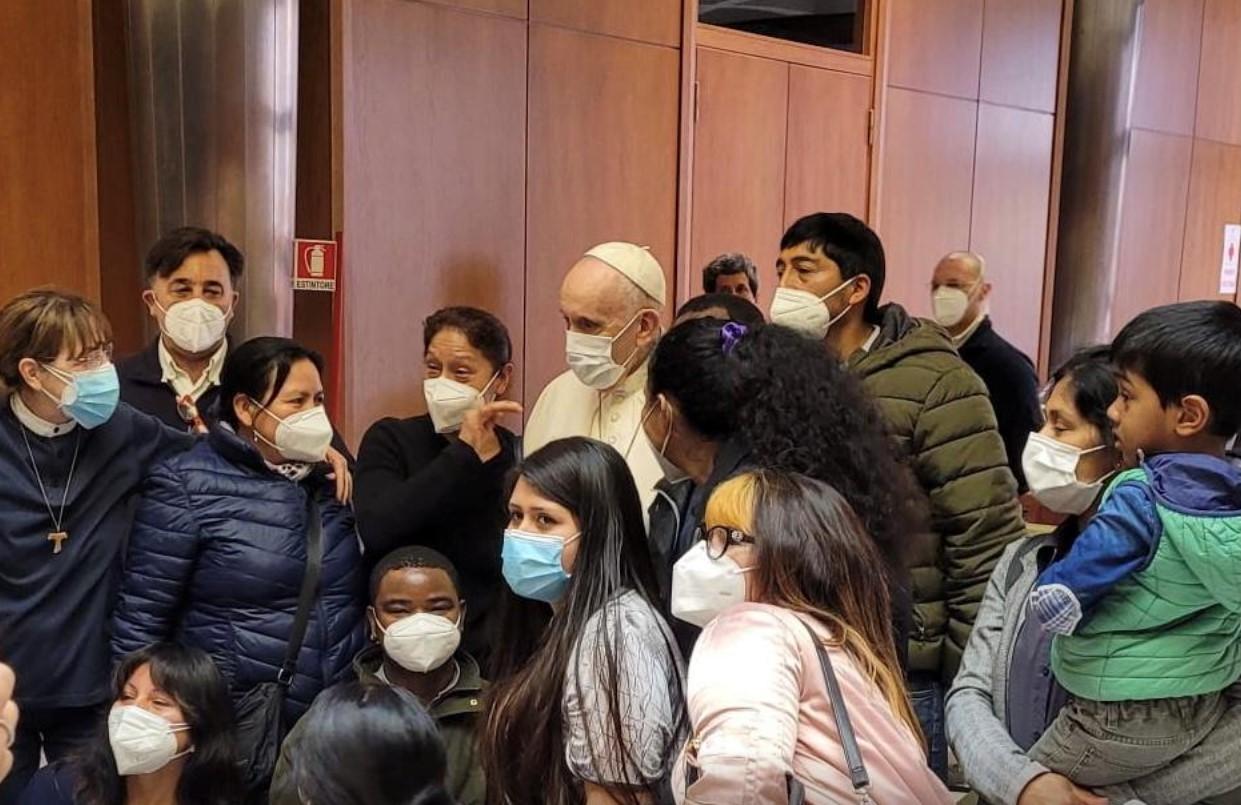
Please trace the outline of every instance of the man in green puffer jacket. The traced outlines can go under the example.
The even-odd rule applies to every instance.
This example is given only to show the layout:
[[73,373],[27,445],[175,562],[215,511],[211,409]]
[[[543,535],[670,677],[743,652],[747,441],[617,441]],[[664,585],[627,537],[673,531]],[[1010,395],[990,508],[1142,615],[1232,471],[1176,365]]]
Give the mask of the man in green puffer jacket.
[[885,276],[884,252],[878,236],[859,220],[845,213],[817,213],[798,220],[783,236],[777,269],[781,281],[771,308],[771,320],[820,340],[859,376],[876,401],[900,449],[909,462],[930,502],[931,531],[911,536],[908,555],[915,604],[909,646],[909,688],[930,749],[930,764],[941,776],[946,772],[947,750],[943,734],[943,692],[955,674],[990,573],[1007,544],[1025,533],[1016,486],[984,384],[957,354],[946,334],[935,324],[911,317],[896,303],[880,307]]

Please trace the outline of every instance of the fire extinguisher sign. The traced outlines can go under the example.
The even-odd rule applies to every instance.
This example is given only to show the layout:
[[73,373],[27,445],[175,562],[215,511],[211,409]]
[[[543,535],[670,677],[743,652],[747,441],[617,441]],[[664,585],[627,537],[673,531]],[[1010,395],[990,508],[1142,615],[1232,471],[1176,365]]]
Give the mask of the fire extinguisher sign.
[[338,244],[331,240],[295,239],[293,286],[295,290],[304,290],[334,292],[336,288],[338,265]]

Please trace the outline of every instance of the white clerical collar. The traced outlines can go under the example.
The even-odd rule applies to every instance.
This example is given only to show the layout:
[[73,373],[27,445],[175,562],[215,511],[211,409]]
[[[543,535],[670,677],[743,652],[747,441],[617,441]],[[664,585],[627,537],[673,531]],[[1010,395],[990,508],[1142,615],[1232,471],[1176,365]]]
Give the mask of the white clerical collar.
[[53,423],[43,419],[33,412],[24,402],[18,392],[13,392],[10,396],[10,408],[22,426],[36,435],[47,438],[62,436],[73,431],[77,424],[75,420],[71,419],[64,423]]
[[633,373],[613,387],[604,391],[600,392],[601,397],[610,397],[616,400],[624,400],[636,393],[644,391],[646,387],[649,365],[649,356],[639,367],[635,369]]

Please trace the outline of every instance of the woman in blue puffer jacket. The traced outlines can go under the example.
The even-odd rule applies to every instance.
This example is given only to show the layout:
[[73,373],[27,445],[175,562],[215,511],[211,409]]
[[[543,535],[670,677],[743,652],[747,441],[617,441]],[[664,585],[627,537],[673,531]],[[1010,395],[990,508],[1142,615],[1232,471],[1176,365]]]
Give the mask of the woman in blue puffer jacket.
[[257,684],[276,681],[293,625],[307,559],[307,495],[313,495],[322,524],[323,559],[321,580],[284,708],[290,724],[303,714],[319,691],[349,676],[352,657],[364,646],[363,621],[366,593],[352,509],[336,500],[321,461],[333,432],[323,407],[322,357],[288,339],[263,337],[241,344],[228,356],[221,375],[220,422],[196,447],[154,468],[145,484],[129,545],[119,601],[113,617],[112,651],[118,657],[156,642],[173,640],[205,649],[229,681],[234,703]]

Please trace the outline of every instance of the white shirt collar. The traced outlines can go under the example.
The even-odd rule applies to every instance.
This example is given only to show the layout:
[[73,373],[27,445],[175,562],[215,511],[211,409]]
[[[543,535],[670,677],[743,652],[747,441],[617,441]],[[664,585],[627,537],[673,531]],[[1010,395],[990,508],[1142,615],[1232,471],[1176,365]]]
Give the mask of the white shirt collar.
[[860,348],[864,352],[869,353],[877,341],[881,333],[881,329],[878,325],[874,325],[869,336]]
[[210,387],[219,385],[220,376],[227,351],[227,339],[222,342],[210,359],[207,368],[197,382],[193,381],[188,374],[179,366],[166,346],[161,335],[158,344],[158,353],[162,374],[161,380],[172,387],[178,397],[189,395],[195,400]]
[[955,347],[961,347],[976,332],[986,318],[986,314],[980,313],[978,317],[961,334],[950,337]]
[[18,392],[13,392],[10,396],[10,408],[22,426],[36,435],[47,438],[62,436],[73,431],[77,424],[74,420],[70,419],[67,423],[52,423],[43,419],[33,412],[24,402]]

